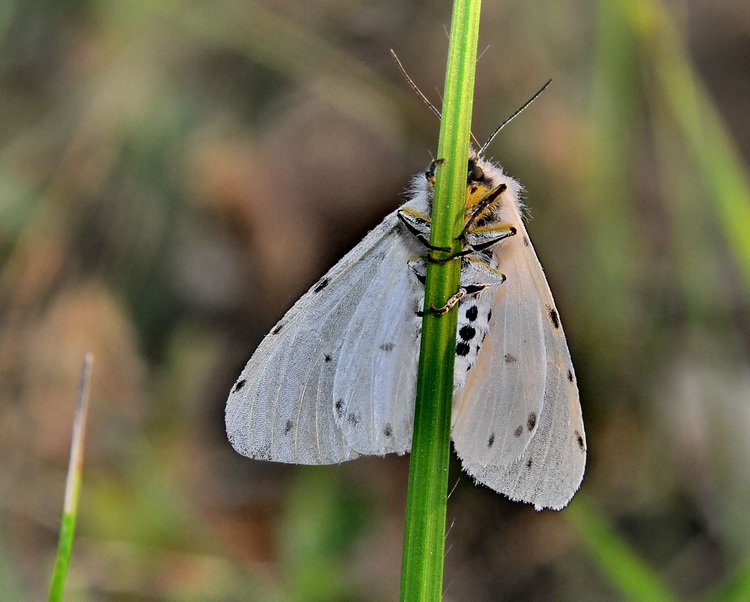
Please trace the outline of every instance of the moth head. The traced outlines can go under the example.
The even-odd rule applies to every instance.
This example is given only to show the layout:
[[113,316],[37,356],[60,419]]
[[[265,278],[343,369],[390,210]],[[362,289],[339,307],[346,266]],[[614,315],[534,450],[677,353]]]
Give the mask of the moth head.
[[477,210],[482,214],[493,211],[493,206],[496,202],[486,205],[486,199],[494,187],[490,174],[487,173],[483,165],[484,161],[475,154],[471,152],[468,162],[465,207],[465,213],[472,214]]

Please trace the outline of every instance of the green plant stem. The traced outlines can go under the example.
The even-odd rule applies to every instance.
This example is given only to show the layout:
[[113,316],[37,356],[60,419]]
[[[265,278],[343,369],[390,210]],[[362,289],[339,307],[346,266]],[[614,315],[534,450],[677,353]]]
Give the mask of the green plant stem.
[[88,408],[88,397],[92,357],[88,352],[84,358],[77,398],[73,427],[70,458],[67,476],[64,502],[56,560],[48,597],[48,602],[57,602],[63,599],[63,593],[72,551],[81,481],[83,454]]
[[[460,261],[451,261],[441,264],[429,262],[425,287],[425,306],[420,354],[414,429],[407,500],[402,575],[401,600],[440,600],[442,587],[449,454],[450,450],[450,427],[457,314],[455,309],[443,314],[436,314],[430,307],[442,307],[450,297],[459,290]],[[451,29],[438,154],[445,161],[437,170],[430,245],[458,250],[460,246],[457,240],[463,221],[468,154],[480,9],[480,0],[455,0]],[[450,253],[435,252],[436,258],[449,257]]]

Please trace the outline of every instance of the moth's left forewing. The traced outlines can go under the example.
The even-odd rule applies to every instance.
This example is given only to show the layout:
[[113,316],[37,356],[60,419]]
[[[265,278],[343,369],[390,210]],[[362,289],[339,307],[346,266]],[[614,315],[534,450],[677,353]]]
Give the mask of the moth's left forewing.
[[419,336],[420,289],[417,280],[407,267],[408,259],[421,251],[419,242],[398,223],[397,240],[380,265],[372,265],[369,271],[369,285],[352,316],[342,338],[340,358],[335,374],[332,393],[335,404],[336,422],[351,449],[363,454],[384,455],[388,453],[403,453],[410,450],[413,427]]
[[[412,432],[406,428],[394,433],[384,445],[380,437],[368,437],[369,431],[339,420],[346,407],[334,393],[346,377],[346,363],[352,361],[360,367],[371,367],[383,351],[372,345],[363,345],[355,358],[350,346],[344,345],[350,335],[365,336],[377,330],[377,325],[389,320],[396,304],[404,310],[410,304],[404,289],[408,261],[419,244],[405,230],[394,211],[330,270],[324,277],[297,301],[259,345],[232,389],[227,401],[225,419],[228,438],[238,452],[251,458],[301,464],[331,464],[370,454],[408,451]],[[413,384],[416,373],[398,365],[404,351],[390,354],[391,370],[383,374],[372,371],[360,374],[357,383],[361,390],[373,390],[375,379],[388,378],[399,369],[407,370]],[[368,396],[367,402],[378,404],[385,416],[394,413],[395,398]],[[407,336],[409,325],[400,320],[390,333],[401,351],[406,346],[400,337]],[[403,274],[400,281],[388,286],[388,274]],[[411,385],[407,378],[399,372],[403,389]],[[356,445],[352,445],[352,431],[357,435]],[[385,306],[381,294],[388,297]],[[398,417],[407,410],[398,409]]]

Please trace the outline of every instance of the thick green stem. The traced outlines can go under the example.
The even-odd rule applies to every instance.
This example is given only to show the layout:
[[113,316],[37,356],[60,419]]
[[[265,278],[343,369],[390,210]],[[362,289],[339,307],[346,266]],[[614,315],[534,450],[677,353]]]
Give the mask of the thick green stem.
[[[442,585],[449,455],[450,451],[450,427],[457,316],[455,309],[443,314],[430,311],[430,307],[442,307],[459,288],[460,264],[458,260],[444,263],[429,263],[425,287],[425,307],[420,354],[414,430],[407,502],[402,574],[401,600],[440,600]],[[480,0],[455,0],[449,49],[438,155],[445,162],[437,168],[434,208],[432,218],[431,244],[436,247],[449,247],[455,251],[459,250],[457,237],[462,229],[478,35]]]

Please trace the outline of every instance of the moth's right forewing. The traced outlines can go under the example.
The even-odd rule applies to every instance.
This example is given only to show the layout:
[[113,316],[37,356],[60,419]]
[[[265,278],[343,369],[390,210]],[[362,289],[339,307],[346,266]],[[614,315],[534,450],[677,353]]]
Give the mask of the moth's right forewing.
[[[394,211],[341,260],[295,304],[263,340],[232,389],[227,402],[225,419],[228,438],[237,452],[253,458],[298,464],[328,464],[340,462],[366,454],[380,453],[377,440],[354,449],[335,420],[339,411],[333,393],[336,374],[341,378],[342,356],[343,343],[351,335],[352,321],[361,306],[377,314],[376,319],[385,319],[382,307],[370,307],[373,276],[386,257],[389,262],[402,261],[402,265],[390,264],[390,268],[408,272],[406,264],[414,238],[404,230]],[[366,364],[375,362],[376,349],[370,346],[371,355],[358,358]],[[394,404],[396,399],[382,399],[376,403]],[[372,378],[390,378],[378,371]]]
[[[533,426],[520,420],[521,431],[527,431],[531,436],[520,457],[504,454],[495,459],[471,453],[471,448],[457,448],[465,470],[479,481],[514,500],[533,503],[538,510],[543,508],[560,509],[566,505],[580,486],[586,464],[586,444],[577,386],[569,352],[559,316],[541,266],[527,237],[525,229],[520,228],[518,242],[527,241],[518,251],[505,258],[505,266],[514,266],[515,279],[510,276],[506,282],[508,292],[516,288],[520,297],[522,291],[528,292],[529,305],[524,306],[527,323],[533,321],[529,312],[534,307],[538,319],[530,332],[537,332],[534,346],[528,344],[532,339],[521,340],[526,345],[518,350],[518,363],[521,369],[527,369],[521,362],[529,359],[530,352],[536,360],[542,359],[544,368],[541,374],[542,396],[540,400],[537,390],[538,366],[534,371],[534,378],[527,372],[524,377],[529,381],[529,390],[535,390]],[[509,397],[515,409],[529,410],[526,395]],[[489,357],[498,360],[503,357],[503,352],[497,350]],[[502,378],[497,380],[498,391],[502,393],[504,385]],[[513,429],[514,422],[508,422],[508,429]]]

